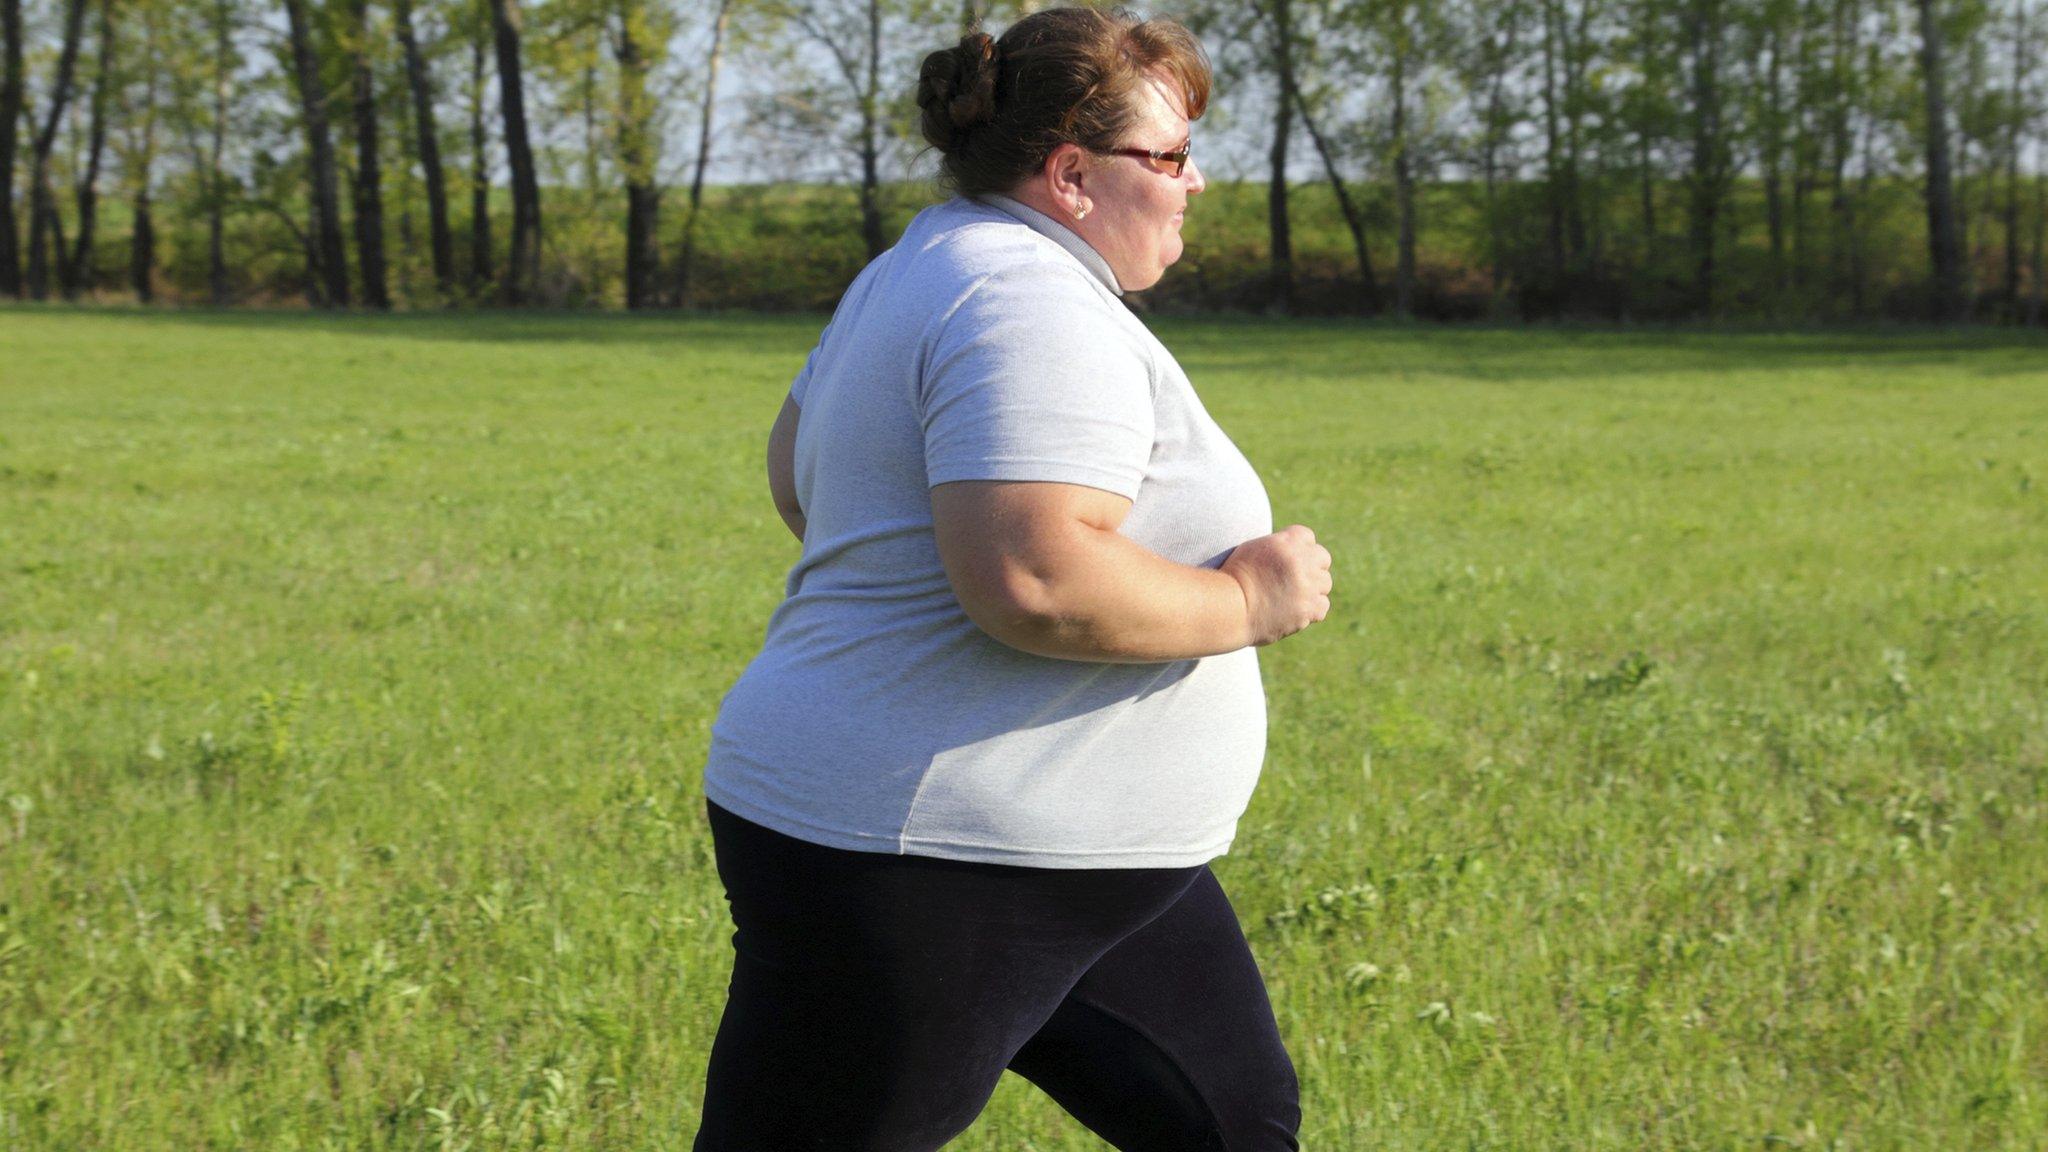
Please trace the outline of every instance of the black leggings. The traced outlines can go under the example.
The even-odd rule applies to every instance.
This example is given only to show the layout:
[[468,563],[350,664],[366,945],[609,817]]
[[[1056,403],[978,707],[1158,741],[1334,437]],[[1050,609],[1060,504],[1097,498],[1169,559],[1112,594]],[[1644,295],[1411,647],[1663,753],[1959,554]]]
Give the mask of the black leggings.
[[1260,976],[1227,898],[1209,868],[1045,869],[827,848],[751,823],[707,801],[718,867],[736,927],[730,994],[710,1057],[697,1152],[918,1152],[939,1148],[973,1123],[1006,1068],[1036,1084],[1082,1123],[1122,1152],[1297,1152],[1299,1089]]

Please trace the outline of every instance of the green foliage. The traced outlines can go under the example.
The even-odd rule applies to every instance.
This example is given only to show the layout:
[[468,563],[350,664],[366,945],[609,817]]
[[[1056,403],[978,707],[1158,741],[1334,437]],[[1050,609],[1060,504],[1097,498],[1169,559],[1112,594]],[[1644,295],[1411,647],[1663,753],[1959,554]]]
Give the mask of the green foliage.
[[[2048,635],[2042,339],[1924,332],[1720,335],[1162,319],[1157,328],[1269,486],[1279,521],[1309,523],[1337,557],[1331,619],[1261,654],[1272,722],[1265,775],[1219,872],[1244,922],[1304,1085],[1305,1148],[2038,1148],[2047,1129]],[[90,312],[0,309],[0,1130],[9,1149],[686,1147],[729,971],[729,924],[703,818],[699,774],[716,701],[754,652],[795,551],[760,477],[761,438],[821,319]],[[1034,1088],[1009,1077],[960,1149],[1102,1147]]]

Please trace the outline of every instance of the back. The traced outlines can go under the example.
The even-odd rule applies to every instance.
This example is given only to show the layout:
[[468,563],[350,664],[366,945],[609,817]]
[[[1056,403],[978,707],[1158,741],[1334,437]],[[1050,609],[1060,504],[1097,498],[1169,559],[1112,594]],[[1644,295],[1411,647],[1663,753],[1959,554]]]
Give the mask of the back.
[[826,846],[1048,867],[1185,867],[1226,850],[1264,755],[1264,705],[1255,651],[1151,665],[1102,664],[1037,657],[998,643],[967,619],[948,582],[933,538],[929,486],[953,480],[1044,480],[1093,485],[1133,499],[1122,533],[1170,560],[1216,567],[1237,543],[1272,530],[1265,493],[1251,467],[1206,413],[1172,357],[1126,309],[1099,270],[1004,209],[958,198],[920,213],[900,241],[857,278],[790,392],[801,408],[794,465],[807,536],[761,651],[722,703],[704,782],[709,797],[744,818]]

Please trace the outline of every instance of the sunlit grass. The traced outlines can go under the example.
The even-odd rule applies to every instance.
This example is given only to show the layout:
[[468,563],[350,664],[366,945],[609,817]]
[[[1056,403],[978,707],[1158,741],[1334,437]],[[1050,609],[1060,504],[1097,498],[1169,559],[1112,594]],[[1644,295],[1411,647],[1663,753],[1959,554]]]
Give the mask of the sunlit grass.
[[[1214,864],[1247,927],[1305,1086],[1305,1148],[2016,1148],[2048,1142],[2048,838],[2048,341],[1931,334],[1737,335],[1410,329],[1240,320],[1159,324],[1217,417],[1261,470],[1281,523],[1307,522],[1337,555],[1332,619],[1262,654],[1273,723],[1266,772],[1232,853]],[[716,701],[753,652],[795,549],[766,496],[760,445],[819,318],[316,317],[0,311],[0,1146],[30,1148],[683,1148],[729,968],[726,915],[702,816],[699,770]],[[1033,1088],[1010,1077],[960,1149],[1101,1148]]]

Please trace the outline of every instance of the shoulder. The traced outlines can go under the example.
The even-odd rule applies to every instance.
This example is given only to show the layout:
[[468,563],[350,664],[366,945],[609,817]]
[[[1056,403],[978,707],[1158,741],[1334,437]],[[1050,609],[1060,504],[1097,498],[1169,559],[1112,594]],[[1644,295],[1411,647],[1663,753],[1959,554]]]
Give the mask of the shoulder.
[[1066,268],[1082,271],[1059,245],[1010,215],[991,206],[957,198],[923,210],[906,230],[903,242],[907,255],[927,273],[977,282],[998,270],[1025,275],[1056,275]]
[[955,340],[998,332],[1028,341],[1042,354],[1074,354],[1111,350],[1149,364],[1153,356],[1141,325],[1120,300],[1058,243],[996,209],[986,208],[951,231],[931,250],[931,258],[947,268],[953,289],[940,317],[941,338]]

